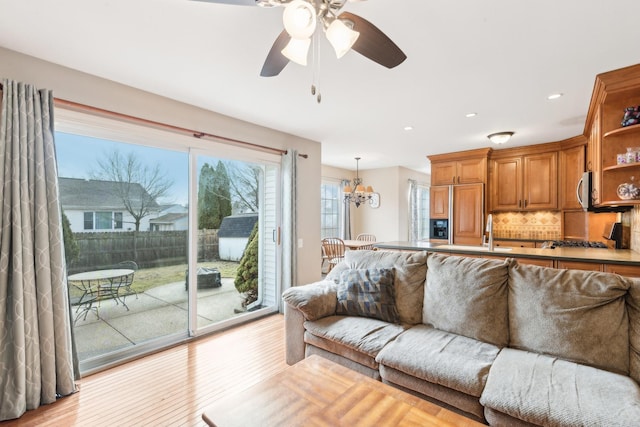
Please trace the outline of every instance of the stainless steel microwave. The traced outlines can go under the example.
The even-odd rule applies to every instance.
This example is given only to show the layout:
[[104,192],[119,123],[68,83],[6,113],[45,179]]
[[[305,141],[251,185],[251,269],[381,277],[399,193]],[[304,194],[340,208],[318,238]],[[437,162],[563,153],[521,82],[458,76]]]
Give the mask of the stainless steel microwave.
[[582,176],[577,185],[576,191],[577,201],[582,205],[583,210],[596,213],[601,212],[622,212],[630,210],[633,206],[610,206],[600,207],[594,206],[593,187],[592,181],[593,177],[593,172],[589,171],[583,173]]

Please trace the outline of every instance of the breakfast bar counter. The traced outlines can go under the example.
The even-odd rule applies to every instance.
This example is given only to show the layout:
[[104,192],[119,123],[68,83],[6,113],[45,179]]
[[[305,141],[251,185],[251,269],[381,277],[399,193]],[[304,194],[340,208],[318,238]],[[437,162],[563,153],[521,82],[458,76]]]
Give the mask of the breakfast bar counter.
[[455,254],[474,256],[501,257],[510,257],[520,259],[531,259],[553,261],[595,263],[606,265],[624,265],[640,267],[640,253],[627,249],[613,249],[572,247],[538,248],[509,247],[505,246],[495,247],[493,251],[489,251],[487,247],[482,246],[438,244],[425,241],[394,241],[375,243],[373,247],[384,250],[398,250],[440,252]]

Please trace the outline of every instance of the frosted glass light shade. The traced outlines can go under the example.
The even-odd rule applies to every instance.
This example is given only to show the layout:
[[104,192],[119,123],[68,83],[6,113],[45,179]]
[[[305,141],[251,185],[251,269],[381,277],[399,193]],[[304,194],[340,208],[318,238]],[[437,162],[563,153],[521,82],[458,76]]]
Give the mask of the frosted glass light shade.
[[340,20],[336,18],[328,27],[326,31],[326,36],[333,47],[336,53],[337,58],[340,58],[348,52],[359,37],[360,33],[351,29]]
[[292,61],[301,65],[306,66],[307,64],[307,58],[311,40],[310,38],[304,39],[300,39],[292,38],[289,42],[281,52],[285,57]]
[[313,6],[308,2],[301,0],[294,0],[286,6],[283,15],[283,20],[284,26],[287,32],[292,38],[303,39],[309,38],[314,33],[316,26],[316,12]]
[[514,133],[515,132],[500,132],[491,134],[487,136],[490,141],[496,144],[503,144],[510,140]]

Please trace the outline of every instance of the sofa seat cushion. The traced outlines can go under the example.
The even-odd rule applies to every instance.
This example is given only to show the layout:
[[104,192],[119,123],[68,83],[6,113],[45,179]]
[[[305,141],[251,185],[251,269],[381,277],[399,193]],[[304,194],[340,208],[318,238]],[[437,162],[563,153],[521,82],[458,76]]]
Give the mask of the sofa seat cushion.
[[388,323],[380,320],[370,318],[351,316],[331,316],[315,321],[306,321],[304,325],[305,329],[305,342],[336,354],[341,355],[377,370],[375,358],[382,348],[405,330],[401,325]]
[[400,322],[408,324],[417,324],[422,322],[422,307],[427,267],[426,262],[427,252],[412,252],[357,250],[345,251],[344,261],[335,266],[326,277],[327,280],[332,280],[336,283],[340,282],[341,273],[348,269],[389,268],[395,268],[394,290],[395,294],[395,302]]
[[444,255],[432,252],[427,259],[428,270],[424,296],[423,313],[423,323],[428,324],[440,330],[451,332],[501,347],[505,346],[509,343],[508,320],[508,275],[510,260],[494,260]]
[[510,343],[508,347],[544,354],[626,375],[629,374],[629,321],[625,300],[630,284],[630,280],[615,274],[574,270],[561,270],[530,265],[511,264],[509,274],[509,321]]
[[401,334],[381,351],[375,359],[378,363],[421,379],[453,389],[472,396],[479,397],[484,387],[489,370],[500,349],[493,345],[462,336],[438,330],[426,325],[416,325]]
[[539,354],[513,349],[503,349],[492,365],[485,388],[480,399],[480,404],[508,415],[534,424],[548,426],[627,426],[636,425],[640,419],[640,388],[631,378],[595,368]]

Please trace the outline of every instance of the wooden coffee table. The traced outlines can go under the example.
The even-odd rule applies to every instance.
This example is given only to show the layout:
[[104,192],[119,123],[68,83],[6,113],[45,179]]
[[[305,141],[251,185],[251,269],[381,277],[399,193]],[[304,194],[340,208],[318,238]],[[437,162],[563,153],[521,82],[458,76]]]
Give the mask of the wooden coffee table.
[[247,426],[251,425],[270,426],[427,426],[483,426],[477,422],[327,360],[315,355],[305,359],[268,379],[254,385],[240,393],[222,398],[206,409],[202,417],[208,425],[218,427]]

